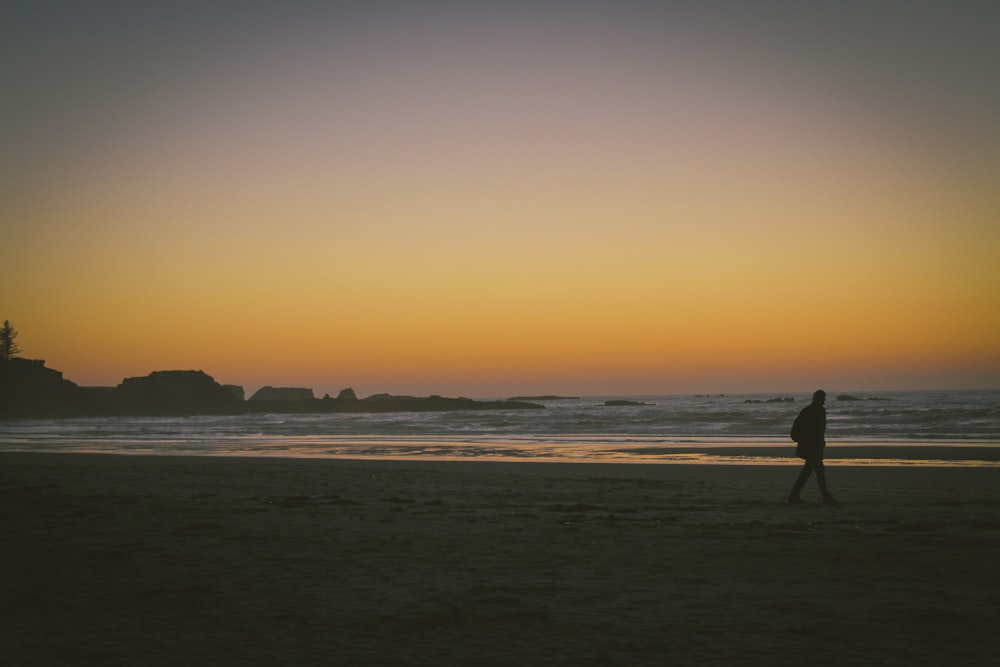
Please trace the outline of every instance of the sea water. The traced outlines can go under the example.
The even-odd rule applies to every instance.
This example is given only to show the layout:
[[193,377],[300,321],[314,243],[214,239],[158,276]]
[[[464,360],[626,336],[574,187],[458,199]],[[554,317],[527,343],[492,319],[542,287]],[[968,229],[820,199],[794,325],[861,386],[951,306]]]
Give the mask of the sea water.
[[[287,414],[251,414],[234,416],[130,417],[0,421],[0,451],[283,456],[292,457],[641,462],[754,463],[797,463],[788,433],[794,416],[811,400],[809,394],[722,394],[712,395],[625,396],[538,400],[545,410],[480,410],[439,412]],[[849,392],[828,394],[827,458],[845,463],[942,464],[1000,465],[1000,390],[975,391]],[[608,400],[628,400],[638,405],[605,405]]]

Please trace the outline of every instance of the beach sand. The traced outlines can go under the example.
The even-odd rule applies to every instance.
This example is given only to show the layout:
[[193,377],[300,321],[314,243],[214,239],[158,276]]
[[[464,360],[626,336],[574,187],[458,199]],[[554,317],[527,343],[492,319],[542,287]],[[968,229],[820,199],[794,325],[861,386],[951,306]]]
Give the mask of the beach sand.
[[976,665],[994,661],[1000,643],[1000,468],[828,467],[829,482],[842,507],[822,506],[813,480],[804,495],[811,504],[791,507],[784,502],[798,469],[786,466],[731,466],[313,460],[0,453],[0,663],[14,666],[73,665],[676,665],[783,664]]

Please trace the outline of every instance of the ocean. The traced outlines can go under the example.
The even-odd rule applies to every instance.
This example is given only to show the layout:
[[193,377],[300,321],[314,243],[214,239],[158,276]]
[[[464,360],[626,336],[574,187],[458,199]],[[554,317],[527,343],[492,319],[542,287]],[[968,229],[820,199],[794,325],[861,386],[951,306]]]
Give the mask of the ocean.
[[[800,464],[788,434],[794,416],[811,400],[808,394],[722,394],[718,395],[619,396],[534,400],[546,409],[352,414],[252,414],[236,416],[132,417],[0,421],[0,451],[186,455],[465,460],[509,460],[648,463]],[[828,393],[827,461],[839,465],[1000,465],[1000,390]],[[630,401],[639,405],[606,405],[606,401]]]

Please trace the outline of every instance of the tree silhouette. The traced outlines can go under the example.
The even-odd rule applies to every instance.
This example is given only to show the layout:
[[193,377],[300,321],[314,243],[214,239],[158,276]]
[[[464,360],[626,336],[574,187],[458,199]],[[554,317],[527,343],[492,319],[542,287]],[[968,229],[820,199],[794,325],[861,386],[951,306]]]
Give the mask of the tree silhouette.
[[17,330],[12,326],[8,320],[4,320],[3,326],[0,329],[0,359],[9,360],[15,356],[21,351],[19,347],[16,343],[16,339],[18,334]]

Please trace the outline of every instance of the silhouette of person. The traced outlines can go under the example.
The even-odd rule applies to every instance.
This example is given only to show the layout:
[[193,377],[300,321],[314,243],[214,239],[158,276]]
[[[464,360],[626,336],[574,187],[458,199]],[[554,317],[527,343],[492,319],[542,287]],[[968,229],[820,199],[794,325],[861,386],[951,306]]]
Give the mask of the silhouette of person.
[[839,505],[827,488],[823,459],[825,446],[826,411],[824,406],[826,395],[822,389],[813,394],[812,402],[802,410],[794,421],[791,434],[797,444],[796,455],[806,461],[795,482],[789,497],[789,504],[798,504],[803,502],[800,496],[801,491],[811,474],[815,472],[819,487],[825,504]]

